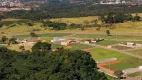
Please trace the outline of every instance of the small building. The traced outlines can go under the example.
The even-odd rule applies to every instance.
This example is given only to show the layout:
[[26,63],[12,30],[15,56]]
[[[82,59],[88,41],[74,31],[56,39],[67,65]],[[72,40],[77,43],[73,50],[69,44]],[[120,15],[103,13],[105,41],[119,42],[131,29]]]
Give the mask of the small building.
[[85,42],[83,42],[87,44],[91,43],[91,40],[85,40]]
[[139,70],[142,71],[142,66],[139,66]]
[[50,41],[53,43],[57,43],[64,42],[66,40],[61,38],[56,37],[52,40]]
[[112,48],[112,46],[110,45],[108,45],[107,48]]
[[78,42],[74,40],[68,40],[60,43],[62,44],[60,45],[65,45],[66,46],[79,43],[80,42]]
[[130,46],[134,46],[136,44],[132,42],[126,42],[126,45]]

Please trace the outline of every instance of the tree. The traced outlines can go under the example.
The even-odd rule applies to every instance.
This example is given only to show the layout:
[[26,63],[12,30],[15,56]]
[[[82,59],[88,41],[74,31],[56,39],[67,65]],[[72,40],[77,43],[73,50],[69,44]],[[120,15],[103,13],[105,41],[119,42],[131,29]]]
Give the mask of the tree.
[[20,46],[19,48],[22,52],[25,51],[25,47],[24,46]]
[[65,30],[67,28],[67,24],[66,23],[62,23],[49,21],[42,21],[42,25],[45,27],[51,27],[55,30]]
[[133,20],[133,16],[130,14],[126,14],[125,17],[126,20],[129,21]]
[[8,38],[5,36],[2,36],[1,40],[4,44],[5,43],[8,41]]
[[9,39],[9,43],[16,44],[17,44],[16,40],[18,40],[14,37],[13,37]]
[[123,74],[123,72],[121,71],[116,71],[114,74],[116,75],[118,79],[121,79]]
[[0,28],[4,26],[3,25],[0,21]]
[[0,28],[4,26],[3,25],[1,21],[4,17],[4,16],[0,14]]
[[138,14],[135,15],[137,16],[134,16],[133,20],[136,21],[140,21],[140,18],[142,17],[138,16]]
[[32,32],[30,34],[31,37],[38,37],[38,35],[36,33]]
[[31,26],[35,25],[31,22],[26,23],[29,25],[27,26]]
[[89,25],[89,21],[87,20],[83,21],[83,22],[87,27]]
[[106,30],[106,33],[109,37],[110,35],[110,31],[108,30]]
[[118,14],[114,14],[116,15],[112,18],[114,18],[114,23],[123,23],[125,20],[125,15],[121,13],[116,13]]
[[91,23],[96,25],[98,22],[98,20],[96,19],[94,20],[92,20]]
[[27,54],[22,54],[21,52],[11,51],[9,50],[2,52],[0,47],[0,79],[3,80],[95,80],[108,80],[105,74],[98,71],[97,68],[96,62],[92,59],[90,54],[87,52],[86,52],[79,50],[67,50],[61,49],[61,50],[57,52],[47,51],[49,52],[44,52],[38,53],[40,52],[34,52]]
[[0,53],[8,52],[8,49],[5,47],[0,47]]
[[40,42],[36,43],[32,48],[32,51],[35,52],[44,52],[52,50],[51,49],[51,44],[44,42]]

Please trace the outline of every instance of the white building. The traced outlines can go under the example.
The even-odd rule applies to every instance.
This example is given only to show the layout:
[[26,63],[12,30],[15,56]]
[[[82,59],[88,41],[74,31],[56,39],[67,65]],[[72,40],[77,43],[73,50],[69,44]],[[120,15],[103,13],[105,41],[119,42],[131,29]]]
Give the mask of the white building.
[[61,38],[56,37],[52,40],[51,41],[52,43],[63,42],[66,40]]

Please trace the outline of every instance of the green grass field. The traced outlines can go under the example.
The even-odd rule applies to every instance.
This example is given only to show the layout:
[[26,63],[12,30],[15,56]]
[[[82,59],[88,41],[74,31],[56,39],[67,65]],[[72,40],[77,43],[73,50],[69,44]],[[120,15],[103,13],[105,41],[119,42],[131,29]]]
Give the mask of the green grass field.
[[104,66],[107,68],[109,68],[115,71],[121,70],[129,68],[137,67],[142,65],[142,60],[136,58],[123,54],[122,54],[118,52],[105,49],[99,48],[95,48],[90,50],[90,54],[91,54],[93,59],[98,60],[102,60],[108,58],[115,58],[119,59],[117,60],[120,61],[120,62],[116,64]]

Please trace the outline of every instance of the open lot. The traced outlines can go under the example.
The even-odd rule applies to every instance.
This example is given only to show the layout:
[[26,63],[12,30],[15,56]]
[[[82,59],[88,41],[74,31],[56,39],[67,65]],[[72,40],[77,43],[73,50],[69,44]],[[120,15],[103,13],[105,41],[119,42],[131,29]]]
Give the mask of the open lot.
[[142,75],[142,72],[137,72],[135,73],[130,74],[127,76],[133,77],[137,76]]
[[129,40],[128,41],[132,40],[136,41],[134,40],[141,40],[142,38],[142,36],[136,35],[124,35],[126,34],[122,35],[114,35],[108,36],[105,34],[79,34],[75,35],[75,37],[82,38],[102,38],[112,40],[117,40],[115,41],[119,40],[117,41],[123,40],[121,41],[125,40]]
[[97,42],[96,44],[104,46],[112,45],[120,43],[121,41],[108,40],[104,40],[104,41]]
[[118,52],[105,49],[99,48],[95,48],[90,50],[90,54],[91,54],[93,59],[98,60],[102,60],[108,58],[117,58],[119,62],[119,63],[107,65],[105,67],[115,71],[121,70],[129,68],[134,68],[142,65],[142,60],[136,58],[123,54],[122,54]]
[[71,18],[61,18],[51,19],[51,21],[61,22],[69,24],[73,23],[78,24],[84,24],[84,20],[85,22],[86,20],[90,22],[93,20],[97,19],[99,17],[95,16],[87,16],[89,17],[85,17]]
[[119,50],[126,50],[133,49],[131,47],[121,46],[118,45],[116,46],[111,47]]
[[[70,34],[68,33],[47,33],[45,34],[37,34],[39,38],[40,37],[45,37],[43,38],[48,37],[61,37],[68,36]],[[15,37],[23,38],[28,37],[30,37],[30,34],[25,34],[27,35],[15,35]]]
[[137,50],[127,51],[137,55],[142,56],[142,49],[135,49]]

